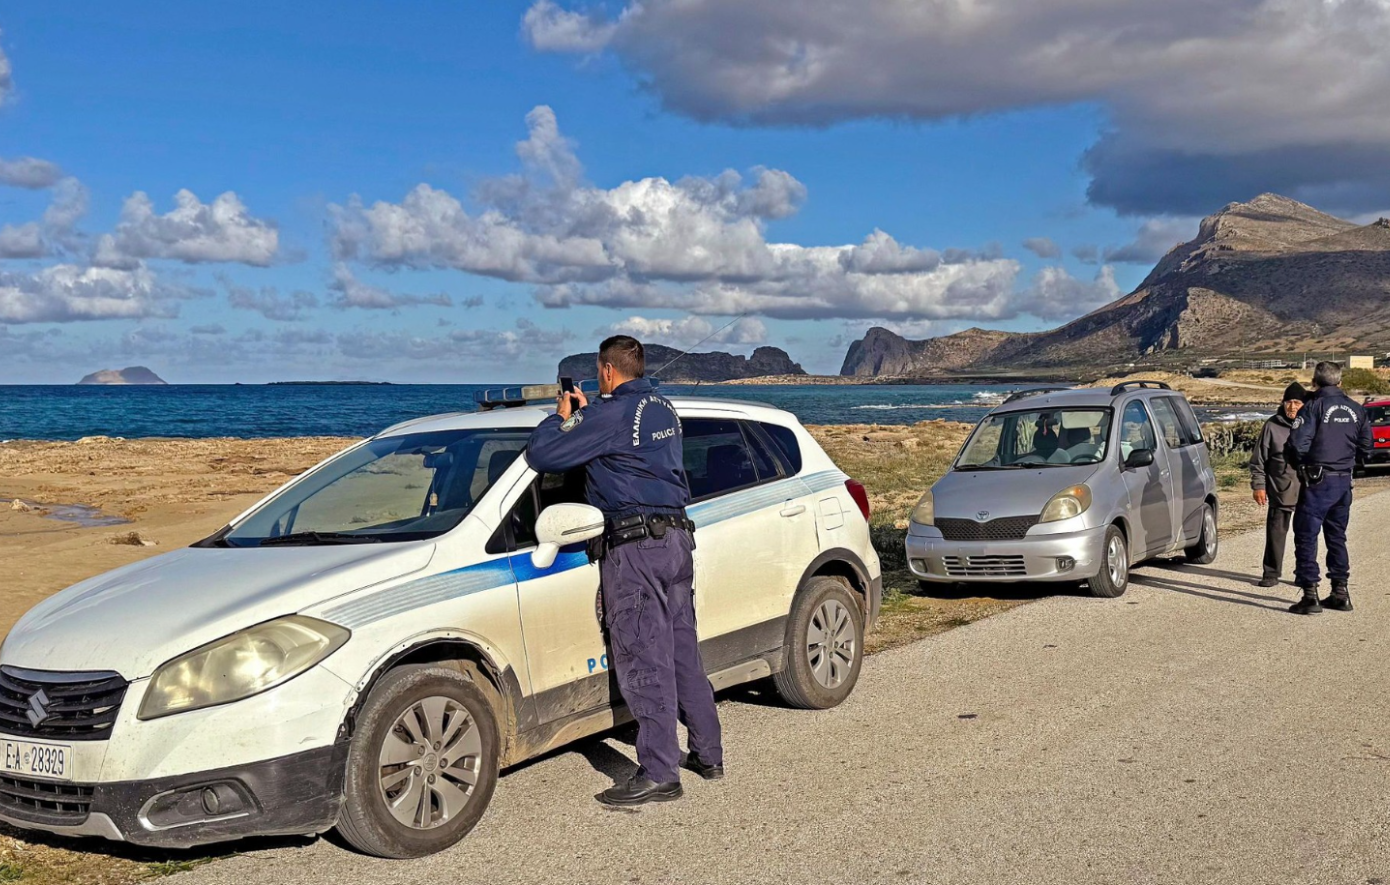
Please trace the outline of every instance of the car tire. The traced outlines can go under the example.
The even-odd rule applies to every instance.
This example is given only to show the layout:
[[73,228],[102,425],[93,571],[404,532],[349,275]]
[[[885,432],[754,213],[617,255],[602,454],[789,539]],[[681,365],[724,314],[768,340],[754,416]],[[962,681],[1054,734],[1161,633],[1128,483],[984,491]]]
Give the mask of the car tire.
[[[347,842],[363,853],[395,860],[434,854],[458,842],[472,830],[486,809],[497,783],[500,751],[496,707],[487,684],[466,665],[459,669],[440,664],[402,666],[386,674],[374,687],[361,710],[349,750],[344,803],[336,829]],[[452,750],[460,754],[451,759],[446,754]]]
[[1093,596],[1104,598],[1117,598],[1126,592],[1129,580],[1130,565],[1128,545],[1123,533],[1115,524],[1107,527],[1102,548],[1101,566],[1098,574],[1087,581],[1087,587]]
[[1203,508],[1201,532],[1196,544],[1185,549],[1185,558],[1188,563],[1197,564],[1211,564],[1218,556],[1219,542],[1216,511],[1211,504],[1205,504]]
[[795,598],[788,621],[783,667],[774,677],[774,684],[781,698],[791,706],[804,709],[828,709],[842,703],[853,690],[861,670],[864,652],[864,619],[860,603],[841,580],[826,576],[818,576],[810,579]]

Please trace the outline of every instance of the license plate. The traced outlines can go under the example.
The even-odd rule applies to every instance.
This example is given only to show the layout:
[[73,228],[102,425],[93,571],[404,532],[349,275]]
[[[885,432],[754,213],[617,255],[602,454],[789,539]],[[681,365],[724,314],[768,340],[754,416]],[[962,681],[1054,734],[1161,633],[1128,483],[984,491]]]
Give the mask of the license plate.
[[73,748],[69,745],[38,743],[8,739],[0,739],[0,769],[6,772],[41,778],[57,780],[71,780],[70,769]]

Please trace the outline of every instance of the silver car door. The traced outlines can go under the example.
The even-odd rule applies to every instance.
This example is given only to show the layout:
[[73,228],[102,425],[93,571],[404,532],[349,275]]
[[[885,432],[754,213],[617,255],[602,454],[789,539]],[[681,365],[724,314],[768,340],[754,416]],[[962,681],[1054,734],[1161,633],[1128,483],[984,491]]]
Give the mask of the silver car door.
[[[1118,438],[1120,464],[1130,500],[1130,523],[1133,536],[1131,544],[1135,560],[1168,549],[1173,541],[1174,515],[1171,507],[1172,491],[1172,474],[1164,451],[1160,448],[1152,420],[1142,401],[1135,399],[1126,404],[1122,412]],[[1154,456],[1151,464],[1130,469],[1123,466],[1133,452],[1148,449]]]

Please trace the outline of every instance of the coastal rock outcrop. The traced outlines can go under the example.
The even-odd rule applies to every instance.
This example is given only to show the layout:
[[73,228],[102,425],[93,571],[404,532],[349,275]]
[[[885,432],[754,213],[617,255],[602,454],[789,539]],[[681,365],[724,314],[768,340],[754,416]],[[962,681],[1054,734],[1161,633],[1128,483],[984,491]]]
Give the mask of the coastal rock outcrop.
[[[682,356],[681,351],[660,345],[650,344],[645,347],[648,374],[670,383],[718,382],[769,376],[806,375],[804,369],[779,348],[767,346],[758,348],[748,357],[721,352],[689,353]],[[558,375],[584,380],[596,378],[597,353],[584,353],[565,357],[559,364]]]
[[163,385],[168,384],[151,370],[143,366],[135,366],[117,370],[112,369],[102,370],[86,375],[77,384],[82,385]]

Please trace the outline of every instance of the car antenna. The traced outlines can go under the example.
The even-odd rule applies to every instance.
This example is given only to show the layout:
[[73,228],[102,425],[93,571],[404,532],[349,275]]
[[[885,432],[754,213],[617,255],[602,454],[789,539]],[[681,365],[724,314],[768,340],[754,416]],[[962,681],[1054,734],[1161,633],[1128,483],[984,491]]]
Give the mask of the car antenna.
[[698,342],[669,361],[654,373],[654,377],[660,378],[661,373],[700,346],[748,315],[748,312],[744,312],[718,329],[713,331]]

